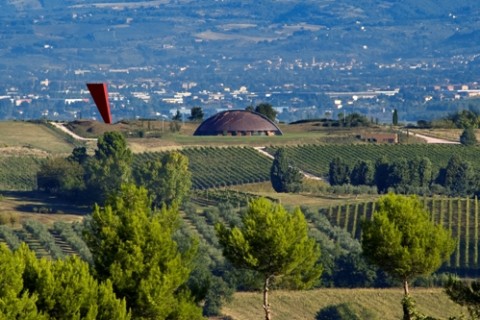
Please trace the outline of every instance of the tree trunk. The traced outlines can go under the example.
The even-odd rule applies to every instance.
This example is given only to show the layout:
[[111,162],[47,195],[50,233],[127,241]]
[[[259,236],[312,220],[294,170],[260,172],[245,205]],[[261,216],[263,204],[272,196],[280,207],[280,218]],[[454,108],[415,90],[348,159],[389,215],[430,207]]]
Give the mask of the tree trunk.
[[269,285],[270,276],[266,276],[265,279],[263,293],[263,306],[265,313],[265,320],[271,320],[270,306],[268,301],[268,297]]
[[409,295],[409,293],[408,280],[406,279],[403,280],[404,295],[407,296]]
[[408,279],[404,279],[403,282],[404,293],[404,297],[402,301],[403,313],[403,320],[411,320],[411,315],[410,317],[411,311],[411,303],[409,295]]

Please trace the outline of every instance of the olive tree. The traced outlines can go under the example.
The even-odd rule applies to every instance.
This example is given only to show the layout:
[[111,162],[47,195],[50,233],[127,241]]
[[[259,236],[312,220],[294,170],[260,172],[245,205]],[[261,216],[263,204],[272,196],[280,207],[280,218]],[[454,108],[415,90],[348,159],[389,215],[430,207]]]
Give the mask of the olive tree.
[[311,287],[321,274],[323,268],[317,263],[320,256],[320,250],[315,240],[308,236],[308,227],[303,213],[297,208],[293,213],[289,213],[282,205],[273,203],[267,199],[259,198],[250,203],[246,213],[242,218],[242,226],[229,228],[222,224],[215,225],[220,244],[223,249],[224,256],[236,267],[255,271],[263,279],[263,305],[266,320],[271,320],[271,312],[268,295],[271,284],[280,278],[282,282],[294,287],[301,288]]
[[404,312],[404,319],[410,319],[408,281],[417,276],[430,274],[438,269],[451,255],[455,247],[455,242],[452,238],[450,232],[439,225],[434,224],[431,220],[428,212],[415,196],[404,196],[389,194],[380,198],[376,205],[372,220],[364,220],[362,226],[362,246],[364,254],[368,261],[378,266],[393,277],[402,281],[404,292],[403,308]]

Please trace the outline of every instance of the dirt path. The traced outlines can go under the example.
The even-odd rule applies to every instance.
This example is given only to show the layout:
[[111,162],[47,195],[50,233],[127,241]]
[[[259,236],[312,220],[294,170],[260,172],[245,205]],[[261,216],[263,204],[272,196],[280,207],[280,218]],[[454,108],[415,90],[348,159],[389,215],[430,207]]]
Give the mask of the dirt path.
[[77,140],[82,141],[97,141],[97,139],[93,138],[88,138],[82,137],[76,134],[64,126],[63,124],[55,122],[50,122],[50,124],[54,126],[72,137]]
[[460,144],[460,142],[456,141],[447,140],[428,136],[416,133],[407,131],[404,131],[404,133],[406,133],[409,135],[413,136],[426,140],[427,143],[432,144]]

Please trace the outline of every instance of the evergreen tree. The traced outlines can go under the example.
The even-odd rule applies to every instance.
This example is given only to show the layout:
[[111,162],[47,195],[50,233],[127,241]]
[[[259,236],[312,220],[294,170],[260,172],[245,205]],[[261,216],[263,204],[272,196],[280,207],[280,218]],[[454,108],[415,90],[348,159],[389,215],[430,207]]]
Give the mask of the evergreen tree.
[[362,246],[364,254],[369,261],[378,266],[393,277],[403,282],[404,296],[403,304],[405,320],[410,319],[410,305],[408,281],[419,275],[427,275],[437,270],[450,256],[455,248],[455,241],[451,238],[451,233],[440,225],[435,225],[431,220],[428,212],[417,198],[413,196],[408,197],[393,194],[389,194],[379,199],[376,205],[372,220],[364,220],[362,227]]
[[[429,158],[416,157],[415,159],[408,160],[406,166],[409,168],[404,168],[405,164],[402,160],[403,174],[404,178],[399,180],[395,186],[398,193],[416,193],[420,192],[425,191],[429,188],[432,180],[432,164]],[[398,161],[396,161],[397,165],[391,166],[390,174],[398,174],[399,172]]]
[[263,115],[272,121],[275,121],[277,113],[271,104],[267,103],[259,103],[255,108],[255,112],[259,113]]
[[48,319],[48,317],[40,312],[35,304],[39,297],[35,293],[31,292],[25,291],[23,287],[24,282],[23,275],[25,268],[25,260],[20,256],[11,252],[4,243],[0,243],[0,319],[4,320],[12,319],[39,320]]
[[164,155],[161,159],[148,161],[140,166],[134,173],[138,184],[144,187],[148,190],[154,205],[159,208],[164,204],[171,206],[174,202],[178,205],[181,205],[188,195],[192,185],[191,174],[188,168],[189,165],[187,157],[176,151]]
[[448,189],[450,194],[454,196],[459,195],[463,196],[469,194],[474,184],[475,175],[473,169],[471,165],[468,161],[463,161],[458,155],[454,154],[450,159],[445,169],[444,176],[444,186]]
[[45,191],[52,194],[59,194],[68,197],[77,195],[77,193],[85,188],[84,179],[84,169],[79,163],[67,160],[68,159],[56,157],[57,158],[49,158],[40,165],[40,169],[37,173],[37,183],[38,189]]
[[417,168],[418,172],[418,182],[420,187],[429,187],[432,180],[433,170],[432,163],[430,159],[425,157],[420,159],[419,159]]
[[394,111],[392,117],[392,124],[395,126],[399,125],[398,124],[398,113],[397,109],[394,109]]
[[245,109],[245,110],[250,112],[254,112],[255,110],[254,106],[250,105],[251,106],[247,106]]
[[374,181],[374,168],[371,161],[358,160],[355,164],[350,175],[350,183],[357,186],[360,185],[372,185]]
[[263,303],[266,320],[271,320],[271,313],[268,295],[270,287],[276,279],[295,287],[304,288],[311,287],[320,276],[322,269],[317,263],[320,255],[320,251],[315,240],[309,237],[307,223],[300,209],[296,209],[293,213],[289,213],[280,205],[275,204],[263,198],[259,198],[250,203],[246,213],[242,218],[242,226],[229,229],[224,224],[216,224],[216,229],[220,244],[223,248],[224,256],[238,268],[243,268],[255,271],[263,279]]
[[81,165],[82,165],[86,162],[89,157],[87,153],[87,149],[84,147],[75,147],[72,152],[72,153],[67,159],[70,161],[78,163]]
[[331,185],[341,185],[349,183],[350,174],[350,170],[348,164],[340,157],[336,157],[330,162],[329,167],[329,181]]
[[301,172],[290,163],[287,157],[286,152],[282,147],[276,151],[270,172],[270,177],[272,186],[276,192],[297,192],[300,190],[303,178]]
[[201,319],[201,310],[194,302],[184,287],[190,274],[192,257],[196,247],[191,244],[191,248],[185,253],[180,252],[177,244],[172,237],[178,226],[179,215],[175,205],[170,208],[163,207],[160,211],[153,210],[146,189],[138,188],[133,185],[122,185],[119,191],[109,197],[103,209],[96,205],[91,219],[86,221],[84,234],[87,243],[92,253],[96,275],[101,280],[111,280],[114,290],[118,296],[126,299],[127,305],[131,310],[134,318],[151,319]]
[[24,289],[38,295],[37,306],[39,310],[48,315],[52,319],[96,319],[100,320],[121,319],[131,319],[127,312],[125,300],[121,301],[116,296],[109,281],[99,284],[90,273],[89,265],[76,256],[72,256],[64,260],[37,259],[34,252],[23,246],[19,251],[25,261],[24,282]]
[[375,164],[375,171],[374,178],[375,184],[377,187],[378,193],[386,193],[389,187],[389,182],[388,178],[390,174],[390,165],[385,157],[381,157],[383,158],[378,159]]
[[120,188],[121,184],[131,181],[131,169],[133,157],[131,152],[127,145],[126,140],[122,134],[117,132],[107,132],[99,138],[94,156],[86,163],[87,187],[89,195],[93,201],[103,202],[108,193],[114,192]]
[[468,146],[472,146],[477,144],[477,139],[475,134],[475,130],[471,127],[467,127],[469,128],[464,129],[460,137],[460,143],[463,145]]
[[390,165],[388,179],[388,186],[394,188],[400,193],[406,193],[411,183],[411,178],[409,164],[405,158],[401,158],[396,160]]
[[189,118],[189,120],[194,121],[202,121],[204,116],[204,115],[203,111],[201,107],[194,107],[192,108],[191,109],[191,114]]
[[117,299],[109,282],[99,284],[90,273],[88,264],[77,257],[73,256],[63,260],[52,260],[44,258],[38,259],[25,243],[16,252],[10,252],[3,243],[0,247],[0,284],[0,319],[50,319],[67,320],[71,319],[126,320],[130,319],[125,302]]
[[181,115],[180,110],[177,110],[176,114],[172,117],[172,120],[175,121],[181,121],[182,119],[182,113]]

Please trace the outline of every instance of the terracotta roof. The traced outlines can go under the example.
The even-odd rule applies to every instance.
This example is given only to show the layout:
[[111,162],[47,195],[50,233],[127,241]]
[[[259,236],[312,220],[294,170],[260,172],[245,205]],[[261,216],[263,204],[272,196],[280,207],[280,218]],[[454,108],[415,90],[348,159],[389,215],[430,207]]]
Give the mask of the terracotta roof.
[[261,114],[244,110],[228,110],[216,114],[202,122],[193,135],[216,135],[224,133],[241,132],[271,132],[277,135],[282,135],[282,133],[278,126],[269,119]]

